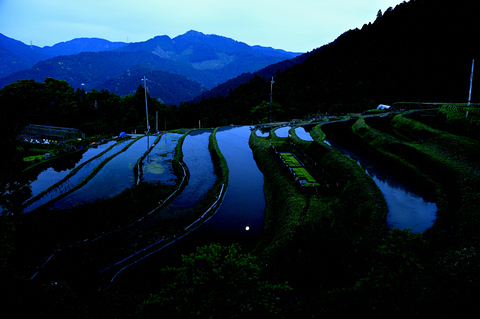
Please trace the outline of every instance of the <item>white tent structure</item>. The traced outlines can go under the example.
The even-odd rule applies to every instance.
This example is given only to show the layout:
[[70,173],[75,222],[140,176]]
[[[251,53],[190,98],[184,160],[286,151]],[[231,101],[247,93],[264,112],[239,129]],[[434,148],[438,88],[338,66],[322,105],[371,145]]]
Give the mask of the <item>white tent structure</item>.
[[378,104],[377,110],[387,110],[391,107],[390,106],[382,104],[380,104],[379,106]]

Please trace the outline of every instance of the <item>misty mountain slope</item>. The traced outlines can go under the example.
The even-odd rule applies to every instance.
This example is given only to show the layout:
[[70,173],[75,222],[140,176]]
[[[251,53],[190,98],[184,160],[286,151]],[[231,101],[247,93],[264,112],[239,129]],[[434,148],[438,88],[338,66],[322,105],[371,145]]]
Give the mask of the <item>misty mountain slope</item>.
[[250,72],[244,73],[234,78],[230,79],[219,85],[207,91],[196,97],[191,101],[195,103],[200,101],[203,99],[207,99],[211,97],[227,96],[231,90],[235,89],[240,85],[248,82],[252,80],[255,75],[262,77],[268,80],[272,78],[277,76],[277,74],[281,73],[299,63],[303,63],[311,54],[311,51],[291,59],[286,60],[276,63],[270,65],[255,72]]
[[32,63],[24,58],[16,54],[14,54],[6,49],[0,47],[0,78],[8,75],[31,67]]
[[142,77],[146,76],[147,82],[147,90],[149,95],[155,97],[167,105],[178,105],[183,101],[188,101],[199,95],[207,89],[202,85],[197,82],[190,80],[181,75],[157,70],[151,70],[150,68],[140,65],[135,65],[120,75],[110,79],[97,85],[96,89],[99,90],[105,89],[112,93],[122,96],[128,94],[135,94],[139,85],[143,85]]
[[[211,88],[239,75],[248,72],[253,72],[271,64],[297,56],[299,54],[259,46],[251,47],[244,43],[216,35],[208,35],[195,31],[190,31],[185,34],[172,39],[167,36],[158,36],[144,42],[127,44],[120,42],[115,43],[100,39],[90,38],[75,39],[70,41],[39,49],[44,54],[57,56],[37,63],[28,69],[18,70],[12,74],[12,69],[5,68],[4,74],[9,74],[0,79],[0,87],[22,79],[34,79],[42,82],[46,77],[50,77],[66,81],[75,88],[92,89],[111,78],[119,76],[132,66],[139,64],[147,66],[151,69],[179,74],[206,87]],[[15,41],[19,51],[24,52],[27,46]],[[9,61],[13,59],[13,55],[6,54],[4,60]],[[121,91],[121,95],[127,95],[129,91]],[[125,85],[120,85],[116,87],[125,87]]]
[[0,33],[0,77],[4,77],[18,71],[29,68],[39,61],[50,58],[50,56],[40,50],[41,48],[34,46],[30,46],[26,45],[20,41],[10,38]]
[[48,60],[39,62],[30,69],[20,71],[0,79],[0,87],[19,80],[26,79],[34,79],[39,82],[43,82],[46,77],[50,77],[66,81],[75,88],[83,88],[87,91],[98,86],[98,84],[103,82],[112,77],[116,77],[124,72],[131,66],[141,64],[151,68],[181,74],[198,82],[202,81],[211,82],[215,81],[214,77],[206,73],[196,70],[188,65],[171,60],[161,58],[154,54],[145,51],[133,52],[113,52],[86,53],[82,53],[77,55],[63,56],[56,57]]
[[226,37],[215,35],[207,35],[197,31],[191,30],[172,39],[165,35],[161,36],[157,36],[144,42],[134,43],[116,49],[116,51],[125,52],[150,51],[164,58],[191,63],[219,59],[219,56],[239,57],[258,56],[287,59],[300,55],[300,53],[293,53],[282,50],[258,46],[250,46],[244,43]]
[[200,70],[217,78],[214,83],[204,82],[195,79],[206,86],[211,88],[243,73],[253,72],[275,63],[296,57],[300,53],[294,53],[276,49],[257,46],[252,47],[244,43],[228,38],[216,35],[208,35],[192,30],[184,34],[176,37],[172,39],[167,36],[159,36],[141,43],[133,43],[115,50],[121,52],[128,52],[149,51],[163,58],[185,63],[189,65],[195,69]]

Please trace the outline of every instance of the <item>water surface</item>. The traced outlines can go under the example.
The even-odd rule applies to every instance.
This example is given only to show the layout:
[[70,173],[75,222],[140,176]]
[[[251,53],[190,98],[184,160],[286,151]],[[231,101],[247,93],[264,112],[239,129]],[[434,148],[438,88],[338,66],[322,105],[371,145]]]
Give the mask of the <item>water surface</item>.
[[172,164],[175,154],[175,148],[179,140],[182,135],[175,133],[167,133],[162,136],[160,140],[148,154],[147,154],[142,163],[142,181],[147,182],[160,182],[167,185],[174,185],[176,181],[176,177],[173,170]]
[[187,186],[182,192],[166,209],[173,210],[185,209],[190,210],[194,208],[198,202],[204,199],[207,193],[213,186],[217,178],[215,174],[210,152],[208,148],[209,140],[212,130],[197,130],[188,134],[184,140],[182,146],[183,160],[187,167],[190,175]]
[[336,147],[349,156],[356,160],[358,164],[362,166],[375,182],[384,196],[388,208],[387,223],[390,229],[393,227],[400,229],[406,229],[411,228],[413,232],[424,232],[432,226],[436,219],[437,207],[435,201],[435,194],[433,186],[425,183],[427,182],[417,179],[410,179],[396,171],[394,167],[380,163],[376,155],[368,150],[361,147],[362,143],[353,133],[350,128],[354,121],[349,122],[326,124],[322,125],[322,129],[326,134],[326,138],[325,142]]
[[126,150],[120,153],[113,158],[92,177],[84,186],[63,198],[54,204],[54,208],[59,209],[69,208],[76,204],[86,202],[92,202],[98,199],[112,197],[118,194],[127,188],[134,186],[135,182],[135,178],[133,170],[134,166],[137,161],[149,149],[155,138],[151,136],[145,136],[135,142]]
[[408,188],[399,186],[398,182],[389,178],[381,179],[382,177],[372,172],[366,171],[373,179],[384,195],[388,208],[387,223],[390,229],[394,227],[401,229],[406,229],[411,228],[413,232],[423,232],[432,226],[436,218],[436,214],[437,208],[436,203],[426,198],[414,190],[408,190]]
[[227,192],[221,206],[215,215],[204,225],[193,234],[199,237],[204,237],[204,240],[224,243],[241,242],[245,247],[255,242],[263,228],[265,200],[263,189],[263,175],[258,168],[248,143],[251,132],[248,126],[241,127],[224,127],[217,130],[216,137],[219,148],[226,160],[229,170],[229,182]]
[[260,137],[268,137],[269,135],[269,133],[271,129],[271,127],[267,127],[263,128],[260,128],[256,130],[256,135]]
[[[110,156],[118,152],[127,145],[126,141],[122,141],[115,145],[110,149],[96,158],[92,159],[84,165],[74,174],[60,184],[56,187],[47,192],[41,197],[34,202],[30,204],[24,208],[23,213],[29,212],[36,208],[49,202],[55,199],[59,196],[69,191],[83,181],[86,177],[92,173],[93,169]],[[109,145],[110,145],[116,142],[110,142]]]
[[296,129],[295,127],[295,132],[298,137],[303,140],[308,141],[313,141],[313,139],[310,134],[310,133],[306,131],[304,127],[297,127]]
[[274,132],[277,137],[281,137],[284,138],[289,136],[289,131],[291,127],[289,126],[284,126],[286,127],[282,127],[275,130]]
[[79,156],[75,154],[65,156],[65,158],[56,160],[52,167],[49,167],[38,174],[31,183],[32,197],[36,196],[46,189],[50,187],[64,178],[75,168],[99,154],[115,143],[115,141],[111,141],[104,144],[101,144],[95,147],[90,147]]

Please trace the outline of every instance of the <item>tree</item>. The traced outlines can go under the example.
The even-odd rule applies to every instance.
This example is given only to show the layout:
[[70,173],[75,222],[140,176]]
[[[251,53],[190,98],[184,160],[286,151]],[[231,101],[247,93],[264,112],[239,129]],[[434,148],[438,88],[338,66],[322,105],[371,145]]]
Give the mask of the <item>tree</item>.
[[167,268],[161,271],[168,273],[172,273],[175,279],[158,293],[151,295],[149,299],[143,302],[141,306],[142,317],[150,317],[155,318],[161,315],[171,318],[176,317],[223,318],[254,316],[281,316],[283,308],[284,295],[292,290],[286,283],[274,285],[259,279],[259,266],[255,263],[256,258],[249,254],[240,254],[240,245],[222,246],[215,243],[208,246],[198,247],[195,253],[182,256],[182,266],[178,268]]
[[72,87],[68,83],[67,81],[50,78],[45,78],[43,92],[43,96],[46,107],[42,112],[44,112],[44,120],[46,125],[65,127],[74,127],[78,124],[77,120],[79,115],[78,108],[78,104],[79,98]]
[[[22,94],[36,91],[36,86],[34,81],[25,81],[12,84],[3,88],[0,92],[0,148],[2,152],[0,159],[0,214],[6,215],[8,213],[18,213],[23,202],[31,196],[31,190],[27,185],[25,174],[21,173],[25,166],[20,152],[17,147],[18,142],[17,139],[23,126],[27,124],[29,111],[21,102],[29,100],[23,96],[30,94]],[[34,104],[34,101],[29,102]],[[24,90],[31,89],[31,91]]]
[[[258,105],[253,107],[250,111],[250,115],[252,119],[252,120],[257,121],[260,123],[265,123],[269,121],[270,109],[270,103],[266,101],[263,101],[262,103]],[[283,111],[281,107],[277,102],[273,102],[272,108],[271,113],[272,111],[272,120],[273,120],[283,113]]]

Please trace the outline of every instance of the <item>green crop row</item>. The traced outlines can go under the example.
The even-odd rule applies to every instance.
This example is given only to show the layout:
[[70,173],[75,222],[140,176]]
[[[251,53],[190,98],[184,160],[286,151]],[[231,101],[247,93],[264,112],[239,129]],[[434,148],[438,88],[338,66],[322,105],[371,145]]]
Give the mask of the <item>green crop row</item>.
[[[306,169],[295,156],[295,155],[289,152],[277,152],[285,165],[289,168],[289,170],[295,177],[298,181],[301,187],[316,188],[319,184]],[[317,190],[314,191],[317,192]]]
[[293,168],[292,170],[295,174],[297,176],[301,179],[305,179],[310,183],[316,183],[316,181],[311,175],[305,168]]
[[284,161],[289,167],[294,168],[298,167],[302,167],[302,166],[298,160],[297,160],[293,154],[281,152],[280,154]]

